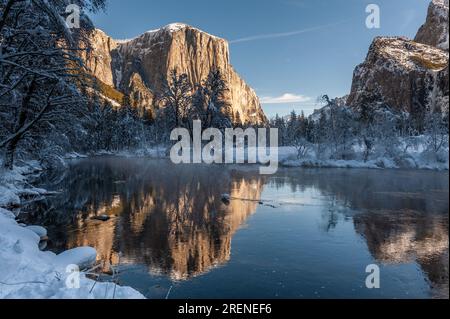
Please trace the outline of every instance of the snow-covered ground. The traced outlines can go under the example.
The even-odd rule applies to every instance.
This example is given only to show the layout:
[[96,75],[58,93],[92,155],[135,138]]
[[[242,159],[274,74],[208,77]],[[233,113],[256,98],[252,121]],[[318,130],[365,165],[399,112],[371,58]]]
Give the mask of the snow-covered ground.
[[435,160],[432,156],[428,156],[424,153],[415,151],[411,151],[404,155],[394,158],[387,156],[372,156],[369,160],[365,161],[359,158],[348,160],[321,159],[316,157],[312,149],[306,156],[299,158],[297,156],[297,151],[295,147],[283,147],[279,149],[279,162],[280,166],[289,167],[320,168],[359,168],[382,169],[417,169],[440,170],[449,170],[448,154],[446,160],[440,161]]
[[[331,153],[329,148],[322,152],[320,156],[316,154],[316,146],[312,145],[308,145],[307,150],[299,157],[297,147],[287,147],[269,148],[265,151],[269,154],[279,153],[270,157],[272,161],[277,157],[278,166],[284,167],[311,168],[358,168],[381,169],[415,169],[438,170],[449,170],[449,151],[448,147],[444,147],[437,154],[427,151],[423,137],[418,137],[413,141],[400,141],[396,147],[393,155],[389,155],[386,151],[387,147],[377,147],[368,157],[366,161],[364,159],[364,151],[363,147],[356,144],[349,146],[350,151],[348,153],[351,158],[346,160],[340,159],[332,159]],[[251,153],[259,154],[259,150],[256,147]],[[247,149],[244,156],[247,162]]]
[[167,147],[161,146],[154,147],[140,148],[135,150],[125,151],[127,150],[115,151],[100,151],[90,154],[82,154],[74,152],[66,154],[63,159],[67,159],[86,158],[92,156],[99,156],[106,155],[126,157],[141,157],[158,158],[162,158],[166,157]]
[[35,188],[28,184],[25,175],[40,170],[37,162],[29,162],[27,166],[19,167],[12,171],[0,171],[0,299],[8,298],[13,299],[38,299],[42,298],[69,299],[125,299],[141,299],[145,297],[130,287],[121,287],[111,282],[105,282],[101,283],[87,278],[87,274],[96,261],[96,252],[94,248],[88,247],[82,247],[66,251],[58,255],[51,252],[39,250],[40,240],[47,235],[44,227],[19,225],[16,221],[14,212],[20,207],[22,198],[27,198],[46,195],[45,190]]
[[[351,159],[346,160],[338,159],[331,159],[330,149],[325,150],[321,156],[316,155],[316,145],[308,144],[307,151],[299,158],[297,148],[292,146],[286,146],[275,148],[267,148],[266,152],[273,155],[275,150],[278,154],[277,156],[269,156],[271,161],[277,161],[279,166],[290,167],[317,168],[359,168],[382,169],[416,169],[439,170],[449,170],[449,150],[448,143],[444,143],[444,145],[437,154],[427,151],[426,140],[426,136],[417,136],[417,137],[406,139],[399,139],[394,147],[376,145],[366,161],[363,159],[364,148],[356,142],[349,143],[351,151]],[[151,158],[169,158],[170,151],[170,147],[162,145],[155,147],[150,147],[127,151],[99,151],[95,153],[87,154],[71,153],[65,155],[63,160],[96,156],[144,157]],[[247,162],[248,156],[248,148],[244,152],[245,161]],[[258,148],[252,149],[258,158],[259,151]],[[234,160],[236,164],[236,153],[234,150]],[[392,152],[395,155],[387,155]],[[227,151],[223,150],[223,155]],[[386,151],[390,148],[390,152]]]

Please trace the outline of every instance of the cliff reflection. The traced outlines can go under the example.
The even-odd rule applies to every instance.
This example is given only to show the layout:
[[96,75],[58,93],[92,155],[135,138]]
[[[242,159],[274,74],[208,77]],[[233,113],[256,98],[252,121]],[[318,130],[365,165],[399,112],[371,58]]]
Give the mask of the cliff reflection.
[[[395,173],[395,178],[392,178],[392,171],[371,171],[345,170],[309,170],[293,175],[284,171],[285,181],[289,181],[290,187],[294,190],[310,187],[316,188],[328,198],[328,206],[323,218],[326,224],[324,229],[330,230],[338,224],[339,215],[352,218],[356,232],[365,239],[369,252],[379,264],[395,264],[416,262],[424,273],[431,286],[434,297],[449,298],[449,211],[448,192],[449,186],[448,173],[415,171],[400,171]],[[279,185],[280,179],[275,181]]]
[[[215,167],[201,166],[176,166],[164,161],[142,163],[126,166],[126,162],[111,159],[97,162],[82,163],[73,167],[61,188],[69,190],[67,205],[62,205],[66,211],[74,211],[74,221],[68,229],[68,234],[59,245],[68,248],[86,245],[94,246],[98,252],[98,259],[112,264],[123,263],[138,263],[147,265],[151,273],[168,275],[174,280],[182,280],[206,272],[213,267],[226,263],[230,257],[232,236],[235,232],[256,209],[264,182],[259,176]],[[232,197],[253,199],[257,201],[233,201],[228,205],[223,204],[220,196],[228,192]],[[93,220],[92,216],[107,215],[112,218],[105,222]]]

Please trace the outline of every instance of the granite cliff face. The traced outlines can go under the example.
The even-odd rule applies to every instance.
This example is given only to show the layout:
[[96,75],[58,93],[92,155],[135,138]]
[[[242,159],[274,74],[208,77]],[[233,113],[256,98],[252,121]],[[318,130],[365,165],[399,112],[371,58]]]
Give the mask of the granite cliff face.
[[89,36],[89,41],[91,48],[86,51],[81,51],[82,57],[85,62],[87,68],[100,80],[104,83],[110,86],[114,86],[113,78],[113,74],[111,66],[113,62],[112,54],[110,53],[117,49],[117,43],[111,38],[102,31],[97,29],[93,29]]
[[400,111],[412,112],[415,107],[425,107],[430,110],[439,109],[448,109],[448,60],[448,53],[440,49],[419,43],[400,37],[378,37],[372,43],[365,61],[355,69],[351,93],[347,101],[348,105],[357,107],[366,93],[376,93],[391,107]]
[[207,76],[211,69],[218,68],[222,73],[229,89],[225,97],[231,107],[235,124],[243,124],[264,125],[267,120],[263,112],[256,94],[235,71],[230,63],[228,44],[226,40],[216,37],[184,24],[171,24],[160,29],[147,32],[134,39],[125,41],[115,41],[101,31],[95,30],[91,36],[92,51],[85,55],[86,65],[99,80],[128,95],[132,104],[136,107],[154,111],[158,107],[156,97],[161,93],[163,81],[172,69],[176,69],[179,73],[186,73],[189,77],[193,86],[200,84]]
[[415,41],[421,43],[429,45],[440,48],[447,51],[449,50],[449,31],[448,27],[449,19],[449,0],[433,0],[430,4],[428,11],[427,18],[425,23],[419,30],[415,38]]
[[385,103],[395,110],[408,112],[425,111],[441,111],[448,112],[449,94],[448,81],[449,83],[448,62],[449,57],[448,48],[448,0],[433,0],[429,6],[427,21],[420,29],[414,41],[401,37],[379,37],[375,38],[369,50],[366,60],[355,69],[351,91],[346,103],[350,106],[358,107],[364,98],[371,95],[381,102]]

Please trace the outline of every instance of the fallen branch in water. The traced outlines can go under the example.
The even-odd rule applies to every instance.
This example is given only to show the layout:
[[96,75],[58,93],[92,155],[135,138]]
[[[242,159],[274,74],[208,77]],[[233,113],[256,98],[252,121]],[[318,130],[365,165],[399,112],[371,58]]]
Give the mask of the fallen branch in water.
[[165,299],[167,300],[168,299],[173,287],[173,284],[169,289],[166,295]]
[[250,202],[256,202],[260,204],[261,205],[267,206],[273,208],[278,208],[281,206],[290,206],[288,205],[295,206],[315,206],[313,205],[300,203],[282,202],[276,202],[273,204],[271,204],[275,202],[273,200],[259,200],[243,198],[233,197],[228,198],[231,200],[236,200]]

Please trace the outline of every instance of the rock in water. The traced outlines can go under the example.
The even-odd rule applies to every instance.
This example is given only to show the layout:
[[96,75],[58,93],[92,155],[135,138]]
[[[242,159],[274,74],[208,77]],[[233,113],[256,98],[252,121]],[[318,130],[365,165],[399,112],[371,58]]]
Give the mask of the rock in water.
[[112,89],[128,95],[132,104],[139,109],[144,109],[152,113],[159,107],[156,97],[162,93],[164,79],[168,79],[170,71],[175,68],[179,74],[186,73],[189,77],[193,86],[198,85],[205,79],[213,68],[218,68],[222,73],[228,89],[224,97],[225,101],[230,105],[229,116],[234,123],[241,124],[261,125],[267,123],[267,119],[261,107],[260,102],[256,94],[233,69],[230,62],[229,49],[227,41],[185,24],[174,23],[157,30],[149,31],[133,39],[124,41],[115,41],[103,32],[95,29],[91,34],[90,39],[92,50],[82,56],[91,72],[105,85]]
[[222,194],[221,196],[221,200],[225,205],[229,205],[231,201],[231,196],[228,194]]

